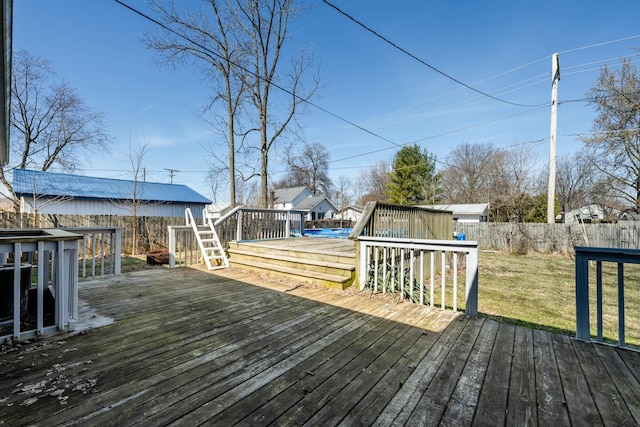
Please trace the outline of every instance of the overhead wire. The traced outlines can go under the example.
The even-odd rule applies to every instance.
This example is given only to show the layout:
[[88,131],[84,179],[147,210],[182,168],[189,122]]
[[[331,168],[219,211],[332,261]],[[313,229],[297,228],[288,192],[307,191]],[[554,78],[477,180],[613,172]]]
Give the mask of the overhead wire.
[[[311,101],[300,96],[288,89],[280,85],[275,82],[258,75],[245,67],[232,61],[229,61],[233,66],[253,76],[294,97],[299,101],[303,102],[335,118],[377,138],[396,146],[401,146],[394,141],[359,125]],[[175,30],[152,17],[127,4],[120,0],[113,0],[117,3],[171,33],[183,39],[206,52],[220,59],[224,59],[221,55]]]
[[326,4],[347,18],[386,43],[425,66],[446,78],[460,85],[481,95],[494,100],[500,102],[515,106],[529,108],[533,108],[541,106],[547,106],[549,103],[532,105],[513,102],[491,95],[459,80],[423,60],[382,35],[328,1],[329,0],[321,0]]
[[[477,93],[478,95],[511,105],[530,108],[526,111],[479,123],[411,141],[406,143],[398,143],[351,121],[306,99],[301,97],[290,90],[274,82],[268,81],[242,66],[232,62],[232,65],[254,76],[271,84],[276,88],[317,109],[335,118],[364,132],[393,145],[395,147],[388,147],[330,161],[329,163],[334,163],[384,151],[398,147],[402,147],[412,144],[425,141],[509,118],[532,111],[549,106],[550,103],[531,105],[516,103],[509,101],[479,90],[447,74],[411,53],[357,20],[328,1],[323,0],[323,2],[374,35],[415,60],[438,73],[464,87]],[[119,0],[113,0],[117,3],[167,31],[189,42],[216,57],[222,58],[222,56],[150,16]],[[640,38],[640,35],[636,35],[558,52],[563,54],[605,45],[636,38]],[[478,84],[499,77],[545,60],[546,56],[484,79],[474,84]],[[502,88],[497,91],[540,77],[541,75]],[[520,88],[514,88],[506,94],[541,82],[537,81]],[[571,100],[566,102],[576,102],[581,100]],[[430,99],[437,99],[447,94]],[[197,171],[198,174],[204,171]]]

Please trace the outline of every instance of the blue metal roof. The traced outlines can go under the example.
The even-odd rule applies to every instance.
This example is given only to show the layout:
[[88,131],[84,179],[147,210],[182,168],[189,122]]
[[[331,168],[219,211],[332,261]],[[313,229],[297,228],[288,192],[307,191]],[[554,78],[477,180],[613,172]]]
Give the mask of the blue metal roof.
[[[134,181],[83,176],[23,169],[13,169],[13,184],[14,192],[19,196],[56,197],[62,196],[67,197],[106,200],[131,200],[134,193]],[[137,198],[141,201],[175,203],[211,203],[211,201],[192,189],[184,185],[145,182],[139,181],[136,188]]]

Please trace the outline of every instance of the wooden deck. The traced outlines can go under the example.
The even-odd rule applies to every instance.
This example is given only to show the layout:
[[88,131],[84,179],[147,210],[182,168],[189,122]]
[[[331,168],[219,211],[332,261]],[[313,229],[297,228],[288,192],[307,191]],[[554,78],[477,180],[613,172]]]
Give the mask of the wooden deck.
[[525,426],[640,425],[640,353],[575,341],[568,337],[412,305],[289,284],[265,283],[257,276],[235,271],[208,272],[185,268],[174,270],[159,268],[81,284],[82,310],[88,322],[115,322],[71,337],[28,344],[0,354],[0,425],[187,425],[376,425]]

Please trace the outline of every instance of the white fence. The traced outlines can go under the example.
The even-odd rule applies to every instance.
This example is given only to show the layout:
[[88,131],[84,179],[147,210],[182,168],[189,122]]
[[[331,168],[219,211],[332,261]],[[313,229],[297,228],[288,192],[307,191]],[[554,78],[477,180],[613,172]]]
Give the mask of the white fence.
[[[449,305],[454,311],[458,311],[458,273],[459,255],[464,253],[465,265],[465,313],[471,316],[478,316],[478,246],[476,242],[470,241],[402,239],[360,236],[358,240],[359,250],[359,289],[369,288],[374,292],[389,293],[424,305],[426,297],[430,306],[435,306],[437,281],[435,276],[439,274],[440,307],[444,309]],[[447,277],[450,270],[451,289],[447,288]],[[428,295],[425,295],[425,287],[428,287]],[[446,301],[448,293],[450,300]],[[427,274],[430,279],[426,281]]]
[[121,273],[122,232],[120,227],[94,227],[92,228],[64,228],[64,230],[81,235],[79,254],[80,260],[80,269],[79,273],[82,278],[108,275],[113,274],[117,275]]
[[[304,212],[298,211],[267,209],[258,209],[237,207],[216,221],[214,226],[224,248],[231,241],[281,239],[301,236],[304,232]],[[201,254],[192,227],[185,225],[180,226],[169,226],[169,267],[184,266],[202,263]]]
[[[4,230],[0,236],[0,258],[2,262],[0,274],[4,276],[0,283],[0,344],[10,340],[18,341],[35,337],[50,335],[58,331],[72,331],[78,318],[78,241],[81,236],[58,229],[49,230]],[[36,288],[32,290],[32,274],[35,266],[37,274]],[[33,264],[23,261],[26,259],[35,260]]]

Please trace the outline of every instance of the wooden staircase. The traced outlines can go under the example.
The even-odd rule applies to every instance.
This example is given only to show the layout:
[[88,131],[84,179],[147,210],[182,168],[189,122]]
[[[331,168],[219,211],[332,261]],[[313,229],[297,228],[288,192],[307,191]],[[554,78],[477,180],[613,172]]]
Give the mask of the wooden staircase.
[[230,263],[235,267],[261,273],[269,274],[319,286],[335,289],[345,289],[353,284],[355,279],[356,263],[355,247],[352,241],[337,239],[307,238],[296,238],[276,241],[265,241],[231,242],[227,251]]

